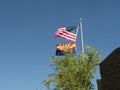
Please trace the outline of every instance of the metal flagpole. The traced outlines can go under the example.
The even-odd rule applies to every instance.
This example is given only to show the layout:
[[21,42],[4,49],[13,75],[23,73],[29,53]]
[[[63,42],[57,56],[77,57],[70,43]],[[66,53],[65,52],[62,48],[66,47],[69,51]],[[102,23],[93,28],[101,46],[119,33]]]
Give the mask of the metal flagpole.
[[81,41],[82,51],[83,59],[84,61],[84,46],[83,37],[82,24],[82,18],[80,18],[80,29]]

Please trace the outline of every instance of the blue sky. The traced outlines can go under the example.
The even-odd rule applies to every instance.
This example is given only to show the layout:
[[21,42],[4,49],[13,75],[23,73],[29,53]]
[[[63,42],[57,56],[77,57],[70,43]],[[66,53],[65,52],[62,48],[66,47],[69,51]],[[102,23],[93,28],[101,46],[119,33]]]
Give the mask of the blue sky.
[[[120,39],[119,40],[120,32],[120,24],[119,26],[120,19],[120,15],[119,8],[120,10],[119,0],[50,0],[52,1],[46,0],[0,0],[0,90],[34,90],[37,88],[41,88],[44,90],[46,90],[42,84],[41,86],[41,81],[47,78],[48,74],[53,70],[49,67],[50,63],[47,61],[50,57],[55,55],[56,45],[58,43],[68,43],[68,41],[63,40],[65,39],[54,38],[54,34],[58,28],[62,26],[79,25],[79,18],[82,17],[83,21],[84,44],[93,45],[97,49],[102,51],[102,60],[110,54],[115,48],[119,47]],[[80,34],[78,34],[77,41],[77,45],[78,51],[81,49]],[[98,68],[93,82],[96,88],[95,79],[100,78],[99,69]]]

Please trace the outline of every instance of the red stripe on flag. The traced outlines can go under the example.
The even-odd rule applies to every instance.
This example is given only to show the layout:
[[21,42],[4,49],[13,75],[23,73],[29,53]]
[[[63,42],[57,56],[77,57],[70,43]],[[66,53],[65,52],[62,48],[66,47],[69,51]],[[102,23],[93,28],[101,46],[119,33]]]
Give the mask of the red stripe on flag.
[[77,41],[76,40],[76,34],[66,31],[66,27],[61,27],[63,28],[59,28],[55,35],[56,36],[69,40],[73,42]]

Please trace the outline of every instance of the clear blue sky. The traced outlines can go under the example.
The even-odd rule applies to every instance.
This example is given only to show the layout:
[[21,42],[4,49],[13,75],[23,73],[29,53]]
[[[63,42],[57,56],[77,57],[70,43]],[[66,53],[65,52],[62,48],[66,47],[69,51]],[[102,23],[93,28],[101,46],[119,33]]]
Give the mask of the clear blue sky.
[[[109,55],[115,48],[119,47],[120,41],[120,24],[119,26],[120,20],[120,4],[119,6],[120,1],[118,0],[0,0],[0,90],[35,90],[36,88],[40,88],[42,87],[43,90],[46,90],[43,85],[41,85],[41,81],[47,78],[48,74],[53,70],[49,67],[50,63],[48,61],[49,57],[55,55],[56,45],[57,43],[61,43],[66,42],[66,41],[62,39],[54,38],[54,34],[58,28],[62,26],[79,25],[79,18],[82,17],[83,21],[83,25],[84,43],[87,44],[92,45],[97,49],[102,50],[102,59],[103,59]],[[78,49],[79,51],[81,47],[80,44],[80,35],[78,33],[77,41]],[[99,69],[98,70],[95,79],[100,78]],[[95,81],[94,79],[94,83],[96,87]]]

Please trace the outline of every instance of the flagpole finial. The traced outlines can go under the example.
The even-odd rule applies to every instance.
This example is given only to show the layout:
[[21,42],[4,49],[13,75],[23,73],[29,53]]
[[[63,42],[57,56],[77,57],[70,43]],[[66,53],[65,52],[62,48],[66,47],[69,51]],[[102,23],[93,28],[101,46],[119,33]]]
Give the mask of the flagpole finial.
[[80,21],[82,21],[82,18],[80,18]]

